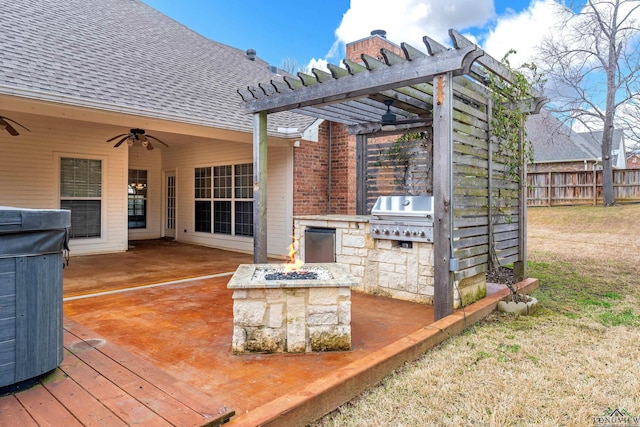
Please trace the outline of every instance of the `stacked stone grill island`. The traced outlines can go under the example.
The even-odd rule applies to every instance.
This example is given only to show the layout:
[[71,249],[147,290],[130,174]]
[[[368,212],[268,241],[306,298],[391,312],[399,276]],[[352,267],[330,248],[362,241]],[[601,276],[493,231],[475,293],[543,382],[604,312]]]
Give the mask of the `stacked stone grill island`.
[[233,290],[233,307],[234,329],[232,344],[232,350],[234,354],[253,353],[276,353],[280,352],[297,353],[320,351],[351,350],[351,288],[357,284],[356,280],[345,267],[333,263],[319,264],[305,264],[303,269],[289,275],[283,272],[283,266],[278,264],[244,264],[239,266],[228,284],[228,288]]

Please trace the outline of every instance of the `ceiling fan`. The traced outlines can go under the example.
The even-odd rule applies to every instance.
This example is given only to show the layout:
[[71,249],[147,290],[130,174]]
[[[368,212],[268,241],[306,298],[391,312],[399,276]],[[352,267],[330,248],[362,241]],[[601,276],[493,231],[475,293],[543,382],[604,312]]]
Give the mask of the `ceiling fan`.
[[380,124],[384,127],[391,127],[397,125],[411,124],[418,123],[426,123],[427,119],[418,117],[417,118],[405,119],[398,120],[397,115],[393,113],[390,109],[393,103],[393,99],[386,99],[382,102],[387,106],[387,110],[381,117]]
[[162,144],[168,148],[169,146],[165,143],[159,139],[151,135],[145,134],[145,130],[137,128],[130,129],[130,132],[127,134],[121,134],[107,140],[106,142],[111,142],[118,138],[122,138],[114,145],[114,149],[115,148],[119,147],[126,139],[129,146],[133,146],[137,141],[144,147],[148,150],[153,150],[154,148],[149,139],[152,139]]
[[30,132],[30,130],[24,126],[17,122],[13,120],[3,116],[0,116],[0,129],[4,128],[10,135],[14,136],[18,136],[19,132],[8,122],[10,122],[21,127]]

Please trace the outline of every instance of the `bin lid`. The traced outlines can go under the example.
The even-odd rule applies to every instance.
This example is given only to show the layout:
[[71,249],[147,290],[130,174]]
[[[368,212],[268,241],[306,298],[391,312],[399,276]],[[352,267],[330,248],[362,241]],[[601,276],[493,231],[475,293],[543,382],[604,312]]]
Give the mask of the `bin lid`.
[[70,210],[52,209],[35,209],[0,206],[0,234],[9,232],[13,233],[21,231],[64,229],[71,226]]

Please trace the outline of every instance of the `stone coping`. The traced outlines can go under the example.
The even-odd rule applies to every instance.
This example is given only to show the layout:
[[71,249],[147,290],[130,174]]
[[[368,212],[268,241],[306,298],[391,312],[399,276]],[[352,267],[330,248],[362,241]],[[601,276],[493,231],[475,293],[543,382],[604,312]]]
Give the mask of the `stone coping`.
[[349,215],[329,214],[326,215],[302,215],[294,216],[294,220],[319,220],[336,221],[345,222],[349,221],[354,222],[370,222],[370,216],[360,215]]
[[292,288],[333,287],[354,287],[358,285],[356,278],[343,266],[335,263],[308,263],[307,266],[320,267],[324,268],[330,273],[331,279],[283,280],[255,280],[253,277],[256,269],[281,269],[284,264],[240,264],[227,285],[227,289],[269,289]]

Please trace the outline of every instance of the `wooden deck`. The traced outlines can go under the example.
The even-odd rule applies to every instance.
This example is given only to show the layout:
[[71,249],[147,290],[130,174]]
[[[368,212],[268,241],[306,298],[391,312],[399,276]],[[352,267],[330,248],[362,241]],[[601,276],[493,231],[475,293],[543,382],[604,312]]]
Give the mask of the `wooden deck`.
[[0,418],[2,425],[11,426],[104,426],[215,426],[227,421],[235,413],[230,408],[212,401],[211,397],[179,381],[140,358],[113,344],[68,318],[65,318],[64,337],[65,356],[60,366],[51,374],[43,378],[34,387],[0,398]]

